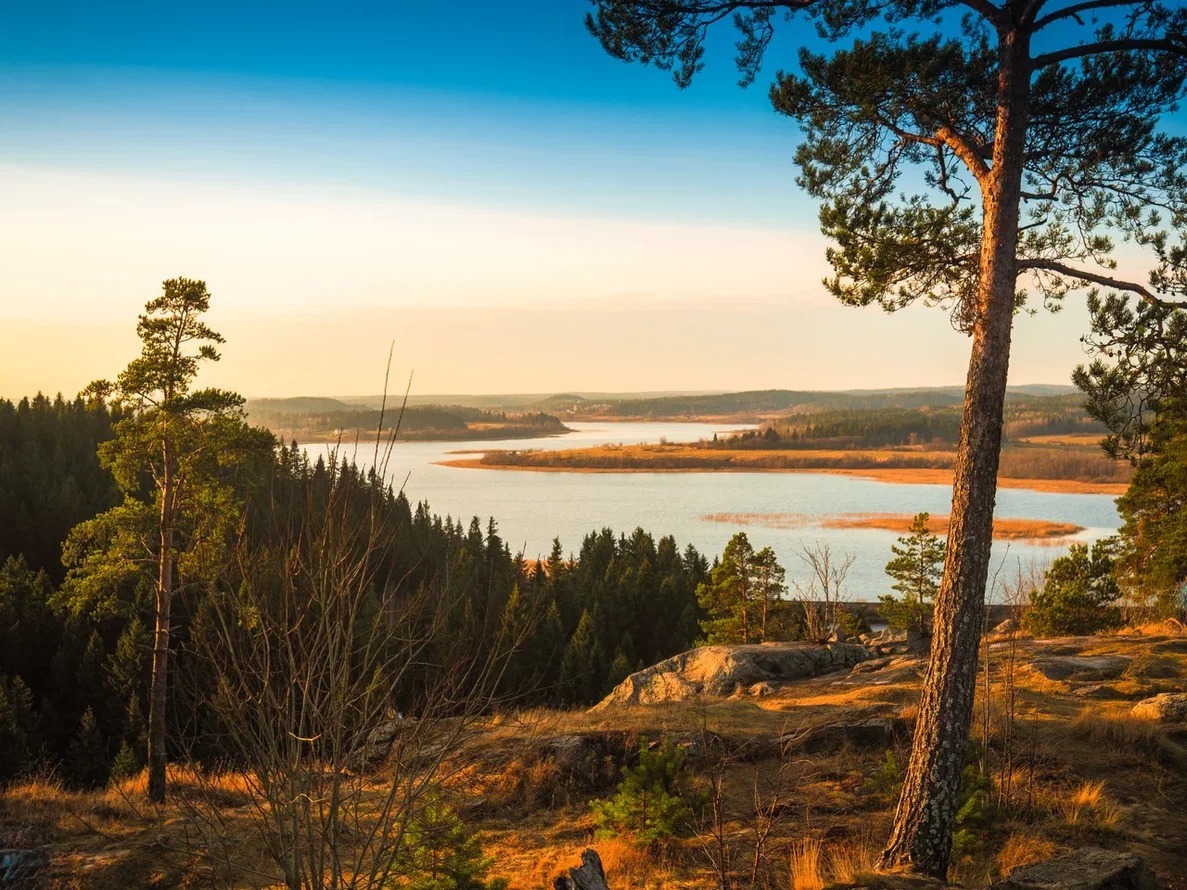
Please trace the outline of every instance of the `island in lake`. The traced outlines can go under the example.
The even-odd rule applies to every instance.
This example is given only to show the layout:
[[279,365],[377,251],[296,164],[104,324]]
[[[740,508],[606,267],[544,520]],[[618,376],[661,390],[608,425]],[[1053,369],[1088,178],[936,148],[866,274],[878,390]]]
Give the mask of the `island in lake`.
[[[802,393],[778,391],[601,402],[601,416],[579,406],[573,414],[583,419],[599,416],[694,419],[686,412],[701,409],[707,413],[697,419],[748,416],[757,428],[697,442],[612,445],[566,450],[499,450],[445,461],[451,467],[580,472],[742,472],[789,471],[840,473],[899,483],[951,484],[961,420],[960,397],[946,389],[846,393]],[[1105,430],[1084,412],[1081,397],[1058,389],[1018,388],[1008,398],[998,485],[1050,492],[1123,494],[1133,472],[1129,465],[1106,458],[1099,445]]]

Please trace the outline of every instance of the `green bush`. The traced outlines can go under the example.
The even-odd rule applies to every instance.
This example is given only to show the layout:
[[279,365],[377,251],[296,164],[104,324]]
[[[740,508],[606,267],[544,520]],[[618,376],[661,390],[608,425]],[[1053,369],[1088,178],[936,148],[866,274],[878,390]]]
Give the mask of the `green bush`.
[[590,802],[595,814],[600,836],[609,836],[630,832],[640,843],[649,845],[661,839],[685,833],[691,825],[695,807],[699,805],[700,797],[691,789],[688,776],[684,769],[685,751],[667,738],[660,747],[650,748],[645,738],[639,737],[639,761],[634,767],[623,767],[623,778],[611,800]]
[[1121,624],[1121,614],[1117,602],[1121,592],[1114,575],[1114,553],[1116,538],[1097,541],[1090,551],[1085,544],[1073,544],[1068,553],[1053,562],[1045,577],[1043,588],[1032,593],[1026,623],[1032,632],[1039,635],[1087,635],[1115,628]]
[[396,870],[407,879],[399,885],[410,890],[506,890],[506,879],[486,877],[495,860],[484,855],[479,840],[453,809],[438,797],[434,797],[409,821],[403,854]]
[[867,778],[864,784],[864,789],[867,794],[876,797],[885,802],[894,802],[900,795],[904,780],[903,770],[899,767],[894,750],[887,750],[884,757]]

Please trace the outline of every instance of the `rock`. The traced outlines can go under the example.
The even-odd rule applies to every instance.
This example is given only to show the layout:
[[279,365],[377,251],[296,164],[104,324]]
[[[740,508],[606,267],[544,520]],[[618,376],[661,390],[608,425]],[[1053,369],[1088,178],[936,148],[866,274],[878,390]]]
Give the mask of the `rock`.
[[852,669],[852,673],[859,674],[876,672],[889,665],[896,660],[894,656],[882,656],[884,657],[875,658],[856,664]]
[[348,765],[351,770],[357,772],[372,768],[383,762],[390,752],[399,733],[411,722],[402,716],[396,716],[377,725],[367,734],[358,750],[349,758]]
[[1132,659],[1126,656],[1101,655],[1097,656],[1066,655],[1062,656],[1045,656],[1034,659],[1031,663],[1031,668],[1049,680],[1064,681],[1073,677],[1102,680],[1119,678]]
[[955,886],[941,880],[917,876],[885,874],[864,876],[856,883],[830,884],[826,890],[958,890]]
[[760,644],[759,645],[707,646],[685,652],[629,676],[602,701],[590,709],[596,712],[615,705],[635,705],[686,701],[699,697],[726,697],[760,683],[804,679],[848,668],[871,657],[870,649],[856,644],[840,643],[820,645],[806,643]]
[[1138,856],[1128,853],[1085,847],[1065,856],[1041,863],[1016,869],[1007,878],[992,885],[991,890],[1161,890],[1161,884],[1146,864]]
[[1134,716],[1166,723],[1187,721],[1187,693],[1164,693],[1143,700],[1134,705],[1132,712]]
[[49,864],[49,856],[45,849],[0,849],[0,886],[9,885],[23,886],[38,872]]
[[1089,684],[1081,686],[1072,690],[1071,694],[1077,697],[1095,699],[1113,699],[1123,697],[1115,688],[1106,684]]
[[560,736],[542,741],[539,751],[541,759],[551,759],[557,768],[558,778],[565,786],[581,790],[596,791],[613,786],[621,777],[621,767],[632,758],[637,749],[637,743],[624,733],[585,733]]
[[990,631],[991,636],[1011,636],[1020,633],[1021,629],[1020,623],[1015,618],[1010,618],[1001,622]]
[[806,732],[782,737],[783,744],[810,753],[837,750],[846,747],[862,749],[887,748],[909,736],[910,726],[905,719],[893,717],[870,717],[845,720],[814,727]]
[[568,874],[559,876],[554,880],[554,890],[608,890],[604,869],[599,856],[593,849],[587,849],[582,854],[582,866],[575,868],[569,869]]

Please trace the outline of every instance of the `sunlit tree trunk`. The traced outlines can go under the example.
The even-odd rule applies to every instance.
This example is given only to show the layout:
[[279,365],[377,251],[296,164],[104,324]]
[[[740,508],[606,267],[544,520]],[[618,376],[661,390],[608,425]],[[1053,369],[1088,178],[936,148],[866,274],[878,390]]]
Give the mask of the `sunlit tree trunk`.
[[980,265],[980,281],[954,481],[950,528],[943,580],[935,602],[931,655],[920,702],[911,755],[891,837],[883,856],[883,866],[900,867],[942,878],[946,876],[976,687],[978,647],[982,627],[989,563],[1017,276],[1017,243],[1030,77],[1028,37],[1015,31],[1002,36],[998,105],[992,166],[982,186],[984,219]]
[[171,444],[167,434],[162,443],[163,465],[160,496],[158,574],[156,596],[155,626],[147,740],[148,775],[147,796],[153,803],[163,803],[166,795],[166,719],[168,664],[170,637],[171,605],[173,590],[175,534],[174,515],[175,482],[173,475]]

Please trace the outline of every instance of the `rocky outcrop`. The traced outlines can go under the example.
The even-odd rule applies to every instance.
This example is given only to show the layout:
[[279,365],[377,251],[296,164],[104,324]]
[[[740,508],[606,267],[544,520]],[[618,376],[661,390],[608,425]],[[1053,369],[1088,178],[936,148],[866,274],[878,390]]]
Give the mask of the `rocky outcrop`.
[[1154,720],[1166,723],[1187,721],[1187,693],[1164,693],[1140,701],[1133,707],[1132,712],[1137,717]]
[[49,857],[45,849],[0,849],[0,886],[28,886],[33,877],[49,864]]
[[809,753],[816,753],[839,750],[844,748],[865,749],[885,749],[910,738],[911,722],[897,717],[867,717],[839,721],[818,726],[782,739],[783,745]]
[[1162,885],[1147,865],[1137,856],[1129,853],[1086,847],[1064,856],[1038,864],[1017,869],[1005,879],[992,885],[991,890],[1161,890]]
[[1035,657],[1031,664],[1031,668],[1049,680],[1064,681],[1074,678],[1089,680],[1102,680],[1117,679],[1129,665],[1132,659],[1126,656],[1106,655],[1089,656],[1069,655]]
[[409,726],[411,721],[406,718],[397,716],[380,723],[370,730],[357,749],[348,760],[347,766],[351,770],[357,772],[363,771],[376,767],[386,759],[391,751],[399,734]]
[[629,676],[592,710],[597,711],[616,705],[635,705],[685,701],[699,697],[725,697],[759,686],[764,694],[769,694],[773,687],[760,685],[808,678],[848,668],[871,657],[872,653],[865,646],[849,643],[817,644],[787,643],[753,645],[707,646],[685,652]]

